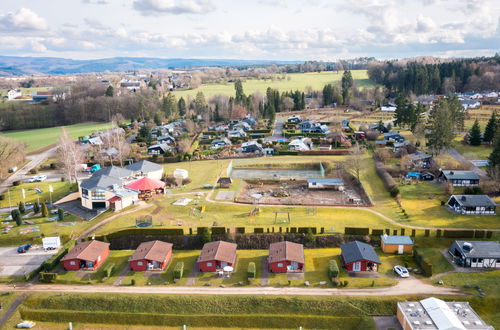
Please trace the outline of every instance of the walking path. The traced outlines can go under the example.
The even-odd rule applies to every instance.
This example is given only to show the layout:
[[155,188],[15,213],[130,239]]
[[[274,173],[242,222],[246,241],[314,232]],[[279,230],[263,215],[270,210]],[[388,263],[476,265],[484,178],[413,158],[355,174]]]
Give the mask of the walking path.
[[262,266],[261,280],[260,285],[263,286],[267,286],[269,281],[268,280],[268,262],[266,257],[263,257]]
[[130,270],[128,266],[126,266],[122,271],[117,278],[113,283],[114,286],[120,286],[124,277],[127,275]]
[[334,289],[288,287],[232,287],[228,288],[212,287],[176,286],[105,286],[67,285],[31,284],[19,285],[14,288],[10,285],[0,284],[0,291],[31,292],[54,292],[77,293],[87,293],[91,292],[100,293],[121,293],[172,294],[205,295],[296,295],[308,296],[310,295],[319,296],[388,296],[411,295],[417,294],[422,295],[461,295],[463,294],[459,289],[433,286],[422,281],[416,278],[407,278],[399,281],[396,286],[385,288],[363,289]]
[[[6,323],[10,318],[15,311],[26,299],[27,298],[25,294],[24,293],[16,297],[16,298],[9,307],[7,311],[4,313],[2,317],[0,317],[0,326]],[[6,290],[9,291],[13,291],[11,290]]]

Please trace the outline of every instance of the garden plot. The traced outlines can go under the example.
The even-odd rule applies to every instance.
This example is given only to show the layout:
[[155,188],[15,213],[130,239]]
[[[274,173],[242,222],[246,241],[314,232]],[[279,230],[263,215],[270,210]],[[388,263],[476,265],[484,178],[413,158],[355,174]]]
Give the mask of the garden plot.
[[0,277],[15,276],[24,276],[40,266],[47,259],[57,252],[57,250],[45,251],[40,247],[34,247],[24,254],[17,253],[17,247],[0,247]]

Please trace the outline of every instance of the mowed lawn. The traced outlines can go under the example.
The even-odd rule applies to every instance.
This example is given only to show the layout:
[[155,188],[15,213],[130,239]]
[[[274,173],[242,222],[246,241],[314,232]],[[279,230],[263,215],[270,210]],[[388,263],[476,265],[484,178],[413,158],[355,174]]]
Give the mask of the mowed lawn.
[[492,147],[484,145],[478,146],[473,146],[464,144],[460,142],[457,142],[453,144],[454,148],[468,160],[487,160],[492,151]]
[[[308,86],[315,90],[322,90],[324,86],[329,83],[338,84],[342,77],[343,72],[329,71],[330,72],[298,73],[286,74],[284,79],[265,80],[259,79],[243,78],[243,89],[246,94],[251,94],[255,92],[260,92],[265,95],[267,87],[277,89],[281,92],[295,90],[305,91]],[[174,92],[177,98],[184,97],[190,97],[194,98],[199,91],[203,92],[205,97],[209,97],[220,94],[229,96],[235,94],[234,83],[214,83],[204,84],[197,88],[192,90],[178,91]],[[362,88],[375,86],[369,78],[366,70],[352,70],[351,72],[357,86]],[[276,75],[277,78],[283,75]]]
[[[36,129],[16,131],[10,131],[1,133],[1,135],[18,140],[25,143],[27,146],[27,152],[33,152],[41,149],[56,143],[61,133],[61,127],[52,127],[50,128]],[[72,138],[76,138],[109,128],[111,124],[107,123],[83,123],[68,126],[64,126]]]
[[[76,184],[67,182],[37,182],[33,183],[23,183],[18,186],[13,186],[8,189],[10,191],[3,193],[4,199],[0,201],[0,208],[9,207],[9,194],[10,196],[10,206],[17,206],[22,201],[28,203],[32,203],[37,201],[41,202],[45,201],[50,202],[50,198],[52,195],[52,201],[56,201],[71,192],[76,190]],[[23,199],[22,192],[23,188],[25,193],[25,199]],[[49,185],[53,187],[53,191],[51,194]]]

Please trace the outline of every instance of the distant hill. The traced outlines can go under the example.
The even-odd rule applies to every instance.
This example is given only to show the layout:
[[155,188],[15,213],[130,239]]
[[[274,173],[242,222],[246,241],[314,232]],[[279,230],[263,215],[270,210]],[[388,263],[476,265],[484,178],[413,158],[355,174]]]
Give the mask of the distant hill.
[[0,56],[0,76],[7,76],[33,74],[68,74],[98,72],[108,71],[117,72],[130,71],[144,69],[154,69],[167,68],[171,69],[180,68],[188,68],[212,66],[244,66],[274,64],[290,64],[303,63],[299,61],[282,61],[248,60],[212,59],[156,58],[121,57],[87,60],[77,60],[61,58],[47,57],[30,57]]

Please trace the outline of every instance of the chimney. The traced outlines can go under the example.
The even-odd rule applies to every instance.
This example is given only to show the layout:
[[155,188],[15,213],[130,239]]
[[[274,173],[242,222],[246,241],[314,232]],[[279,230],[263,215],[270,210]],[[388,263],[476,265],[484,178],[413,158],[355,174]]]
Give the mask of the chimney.
[[466,197],[464,194],[461,198],[461,199],[464,203],[466,201]]

